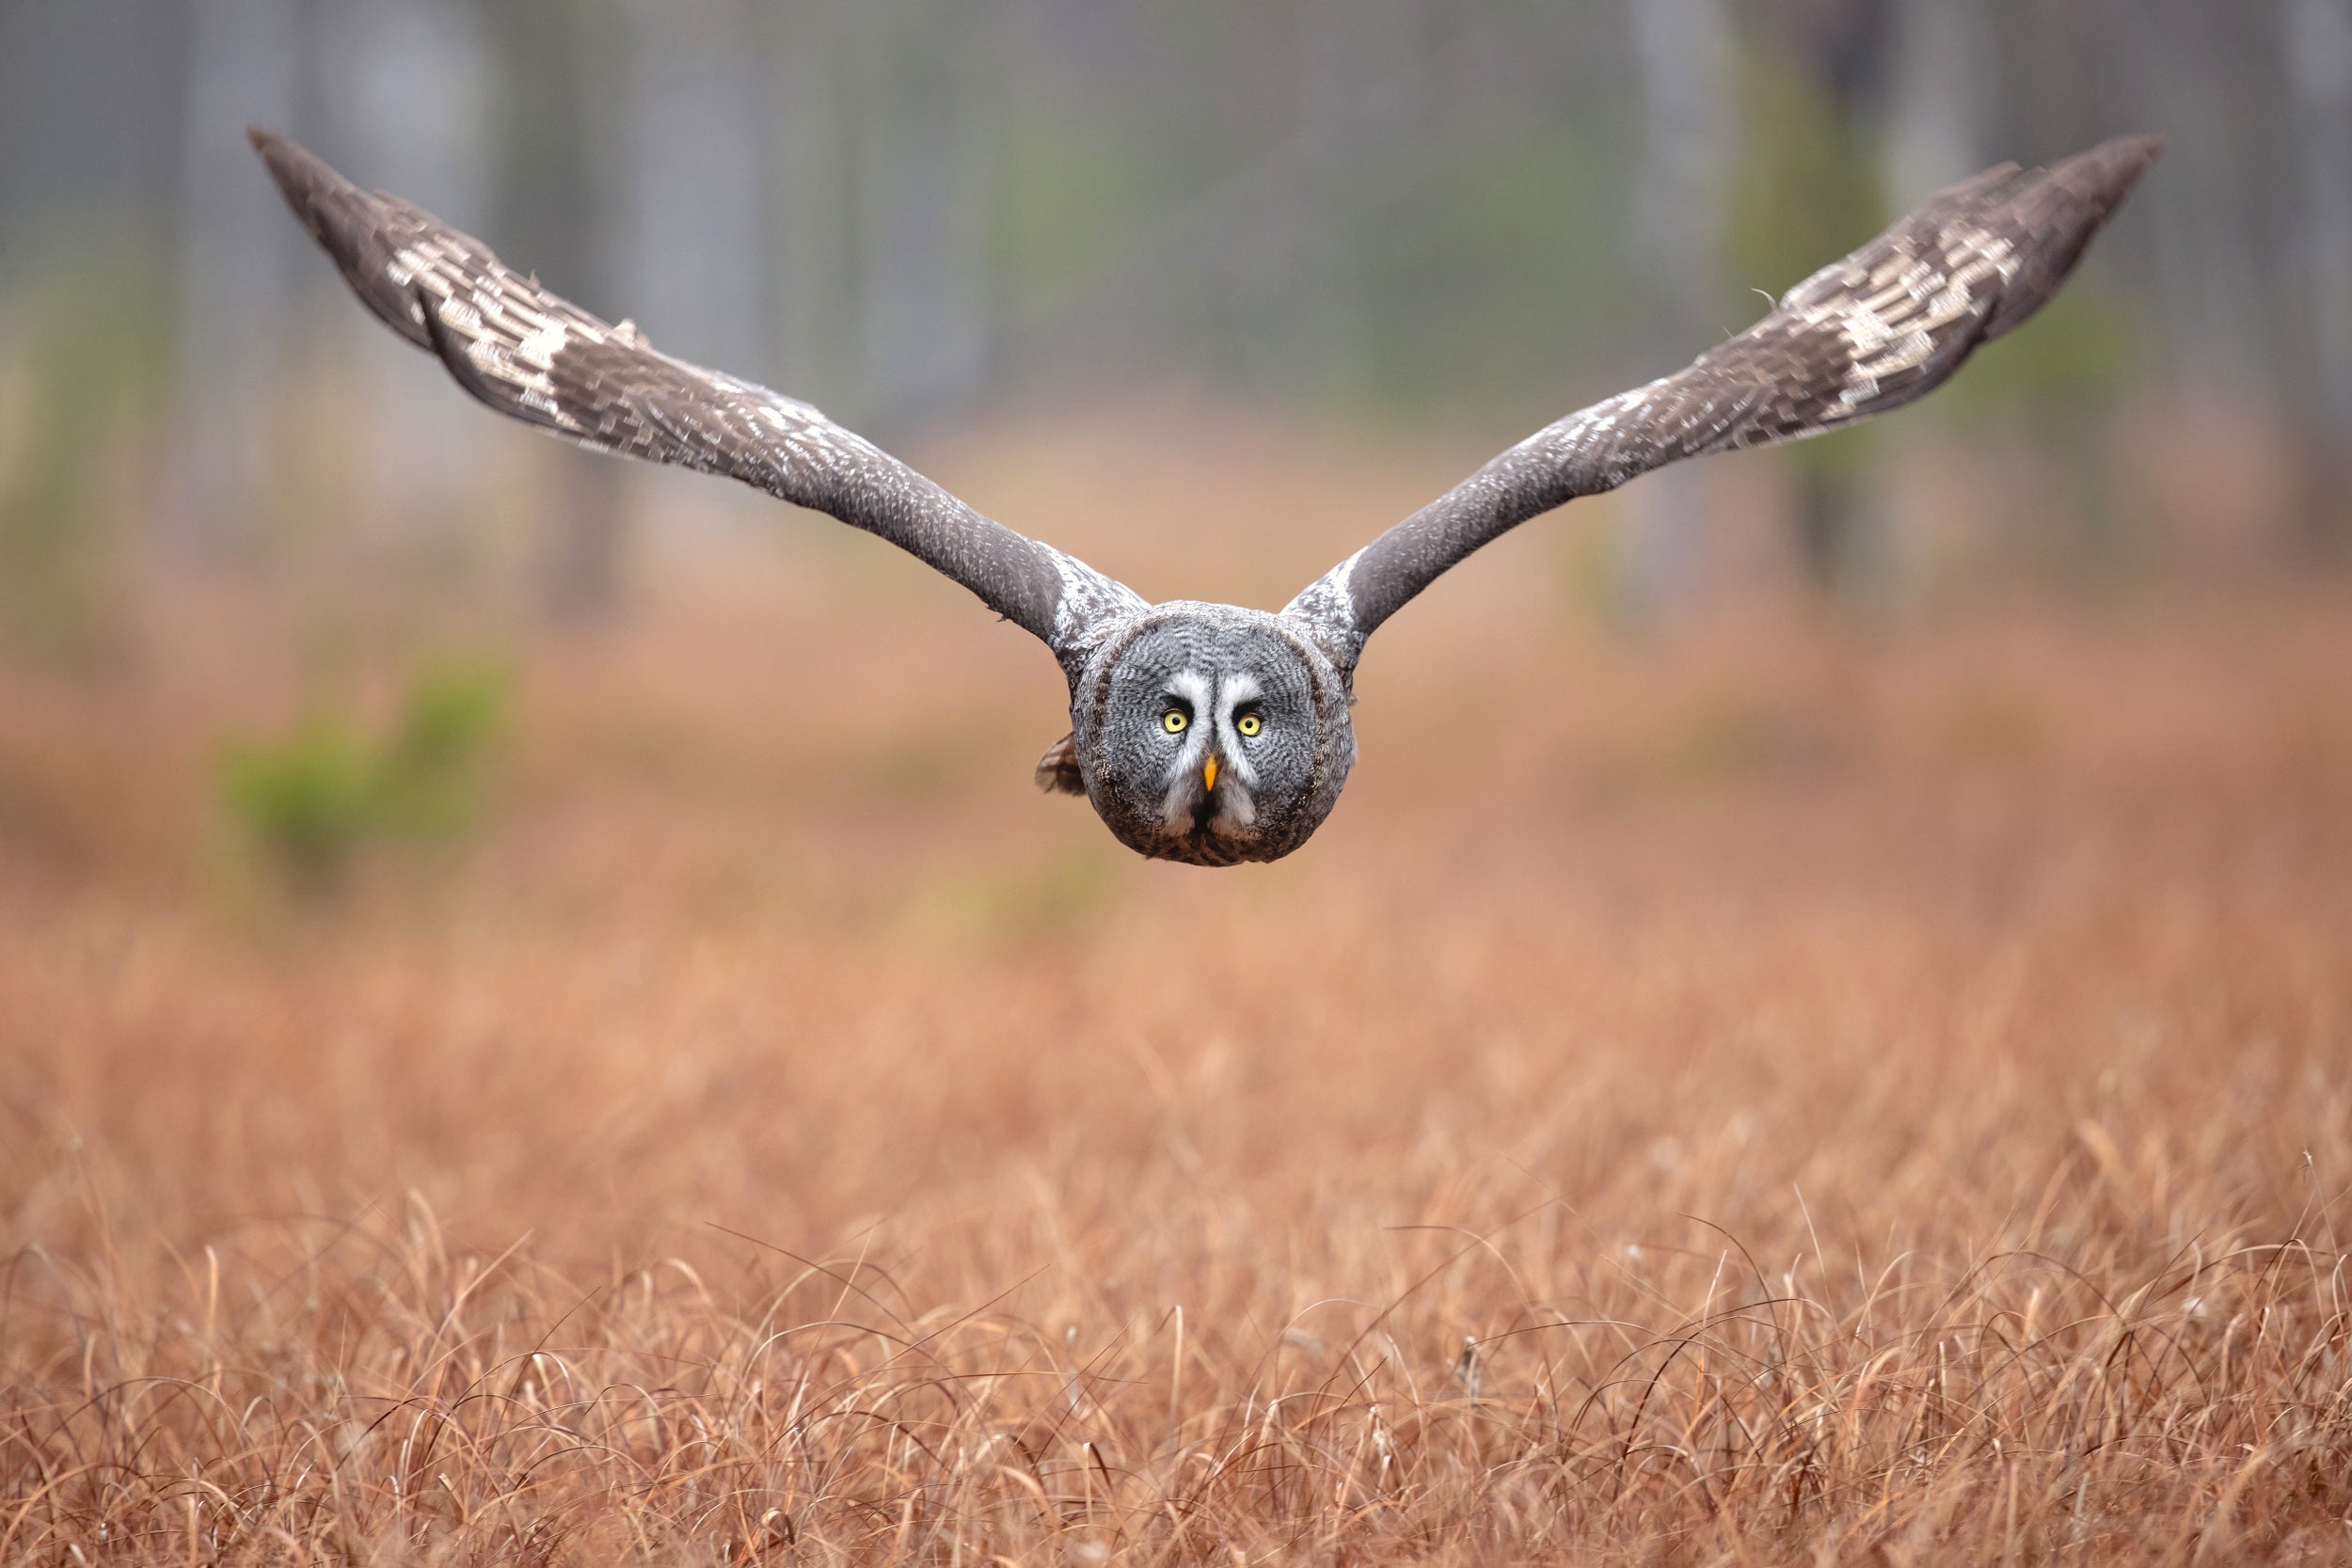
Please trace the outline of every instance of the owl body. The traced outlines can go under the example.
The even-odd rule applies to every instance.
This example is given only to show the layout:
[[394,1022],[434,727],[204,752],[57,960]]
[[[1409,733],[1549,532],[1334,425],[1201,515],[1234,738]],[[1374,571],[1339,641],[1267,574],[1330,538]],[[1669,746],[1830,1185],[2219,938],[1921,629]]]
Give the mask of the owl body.
[[1085,794],[1117,838],[1144,856],[1214,866],[1277,859],[1304,843],[1334,806],[1355,758],[1348,678],[1310,637],[1280,615],[1222,604],[1171,600],[1131,618],[1100,644],[1073,683],[1071,756]]
[[1087,797],[1116,837],[1142,855],[1212,866],[1281,858],[1306,842],[1333,808],[1356,757],[1349,708],[1356,665],[1372,632],[1452,566],[1518,524],[1681,459],[1805,437],[1896,408],[1940,386],[1979,345],[2019,325],[2050,296],[2161,148],[2153,137],[2120,137],[2042,170],[2005,165],[1936,194],[1869,244],[1804,282],[1766,316],[1678,371],[1571,415],[1525,438],[1308,586],[1279,614],[1194,600],[1155,605],[1076,559],[997,523],[804,402],[661,354],[633,324],[610,325],[506,267],[486,246],[393,196],[365,192],[285,138],[257,129],[251,138],[291,205],[364,305],[399,336],[435,355],[464,391],[498,411],[592,448],[728,476],[872,533],[931,565],[1047,644],[1070,683],[1072,732],[1037,765],[1041,785]]

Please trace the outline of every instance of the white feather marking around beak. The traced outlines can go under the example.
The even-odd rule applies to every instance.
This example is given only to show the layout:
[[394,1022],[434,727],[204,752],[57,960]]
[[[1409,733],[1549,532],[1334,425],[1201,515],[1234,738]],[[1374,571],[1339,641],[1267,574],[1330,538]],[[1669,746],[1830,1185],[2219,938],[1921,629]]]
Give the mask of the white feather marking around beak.
[[1168,693],[1189,707],[1188,722],[1183,734],[1184,742],[1175,756],[1168,774],[1168,786],[1163,808],[1163,821],[1171,832],[1184,832],[1192,824],[1197,803],[1203,795],[1197,782],[1202,779],[1206,761],[1214,752],[1216,732],[1212,713],[1214,691],[1210,679],[1199,672],[1190,670],[1174,673],[1168,679]]

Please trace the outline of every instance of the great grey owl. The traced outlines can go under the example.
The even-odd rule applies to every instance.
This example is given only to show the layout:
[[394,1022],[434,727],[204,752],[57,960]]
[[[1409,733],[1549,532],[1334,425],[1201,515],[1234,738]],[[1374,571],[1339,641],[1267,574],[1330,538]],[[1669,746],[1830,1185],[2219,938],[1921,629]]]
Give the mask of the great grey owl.
[[1444,571],[1517,524],[1684,457],[1789,441],[1906,404],[1947,380],[1978,345],[2016,327],[2053,293],[2161,147],[2153,137],[2117,138],[2042,170],[2004,165],[1939,193],[1867,245],[1799,284],[1764,318],[1670,375],[1586,408],[1529,436],[1311,584],[1278,613],[1189,600],[1154,604],[1073,558],[1002,527],[806,404],[659,353],[630,322],[609,325],[507,268],[484,245],[394,196],[364,193],[299,146],[258,128],[250,137],[287,199],[367,308],[404,338],[436,355],[465,391],[493,408],[594,448],[732,477],[881,536],[954,579],[1050,647],[1069,682],[1072,734],[1047,751],[1036,772],[1042,787],[1085,794],[1119,840],[1144,855],[1211,866],[1277,859],[1303,845],[1332,809],[1356,757],[1349,711],[1355,668],[1369,634]]

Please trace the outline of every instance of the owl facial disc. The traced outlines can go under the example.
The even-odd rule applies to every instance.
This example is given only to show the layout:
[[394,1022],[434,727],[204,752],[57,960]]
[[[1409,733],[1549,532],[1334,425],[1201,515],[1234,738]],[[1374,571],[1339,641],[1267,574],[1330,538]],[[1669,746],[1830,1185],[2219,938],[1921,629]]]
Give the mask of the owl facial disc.
[[1089,800],[1118,838],[1145,855],[1207,865],[1276,859],[1303,844],[1334,804],[1355,753],[1344,679],[1321,653],[1273,615],[1224,606],[1181,603],[1161,606],[1097,652],[1073,688],[1072,749]]

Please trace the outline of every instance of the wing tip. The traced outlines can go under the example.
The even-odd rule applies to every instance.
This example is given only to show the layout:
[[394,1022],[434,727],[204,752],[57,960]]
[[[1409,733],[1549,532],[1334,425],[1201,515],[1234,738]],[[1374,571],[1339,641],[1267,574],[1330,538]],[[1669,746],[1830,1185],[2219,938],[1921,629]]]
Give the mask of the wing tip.
[[321,158],[290,138],[261,125],[247,126],[246,136],[285,200],[310,232],[342,262],[347,263],[356,253],[373,200]]
[[2166,149],[2166,138],[2153,134],[2133,134],[2114,136],[2053,166],[2047,175],[2067,184],[2082,186],[2110,210],[2122,201]]
[[432,348],[426,326],[413,314],[408,293],[386,273],[391,250],[383,228],[388,214],[384,201],[355,185],[325,161],[287,136],[262,125],[249,125],[246,135],[281,195],[307,232],[327,254],[363,305],[394,331],[418,347]]
[[2010,214],[2040,249],[2036,262],[2001,301],[1982,330],[1985,341],[2004,336],[2033,315],[2072,274],[2087,249],[2165,149],[2164,138],[2151,134],[2118,135],[2041,170],[2006,202]]
[[2161,155],[2168,146],[2167,137],[2155,133],[2126,133],[2106,139],[2080,156],[2130,161],[2141,168]]
[[289,203],[306,215],[315,208],[319,194],[349,183],[313,153],[274,130],[256,124],[246,127],[246,138]]

